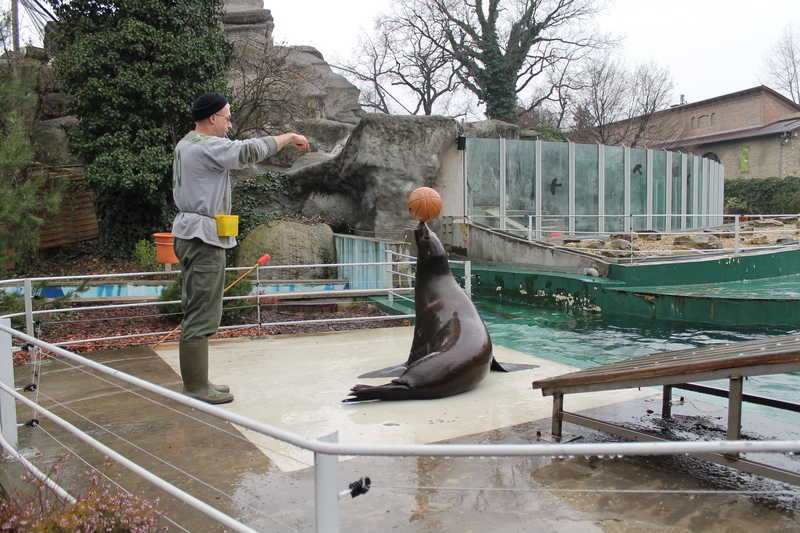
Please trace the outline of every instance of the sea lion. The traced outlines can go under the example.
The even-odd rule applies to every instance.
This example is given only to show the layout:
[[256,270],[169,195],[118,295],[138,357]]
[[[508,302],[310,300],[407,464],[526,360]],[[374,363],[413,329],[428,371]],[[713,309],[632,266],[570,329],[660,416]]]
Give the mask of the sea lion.
[[455,395],[472,389],[485,378],[491,368],[508,371],[535,367],[535,365],[502,365],[493,358],[491,340],[486,327],[473,303],[452,275],[445,250],[435,233],[430,230],[424,222],[420,222],[414,232],[418,250],[415,291],[415,309],[416,317],[412,344],[407,363],[359,376],[360,378],[400,376],[388,383],[380,386],[356,385],[343,402],[379,400],[432,399]]

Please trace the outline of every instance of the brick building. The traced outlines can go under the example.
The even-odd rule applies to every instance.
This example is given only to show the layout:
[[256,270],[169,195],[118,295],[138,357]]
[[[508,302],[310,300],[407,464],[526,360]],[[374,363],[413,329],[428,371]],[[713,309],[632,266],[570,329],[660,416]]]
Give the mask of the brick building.
[[675,138],[652,142],[650,146],[702,156],[721,162],[725,169],[725,179],[800,176],[800,105],[765,86],[759,86],[745,90],[694,103],[679,105],[657,113],[654,119],[670,122],[675,132],[674,124],[680,124],[680,135]]

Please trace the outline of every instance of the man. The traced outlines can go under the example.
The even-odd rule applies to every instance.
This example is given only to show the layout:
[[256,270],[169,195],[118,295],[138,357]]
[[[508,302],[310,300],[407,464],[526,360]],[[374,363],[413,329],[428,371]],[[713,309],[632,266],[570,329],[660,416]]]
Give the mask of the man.
[[177,144],[173,166],[173,194],[176,205],[180,211],[173,222],[174,248],[180,262],[183,279],[182,304],[184,315],[182,322],[179,349],[180,369],[183,381],[183,394],[213,404],[227,403],[233,400],[229,387],[208,382],[209,353],[207,340],[218,331],[222,313],[225,276],[225,250],[236,246],[235,237],[217,235],[215,215],[229,215],[231,210],[231,186],[229,170],[249,167],[277,152],[289,143],[306,151],[309,147],[306,137],[293,133],[239,141],[230,140],[225,137],[232,126],[230,106],[225,97],[209,91],[195,100],[191,110],[195,128]]

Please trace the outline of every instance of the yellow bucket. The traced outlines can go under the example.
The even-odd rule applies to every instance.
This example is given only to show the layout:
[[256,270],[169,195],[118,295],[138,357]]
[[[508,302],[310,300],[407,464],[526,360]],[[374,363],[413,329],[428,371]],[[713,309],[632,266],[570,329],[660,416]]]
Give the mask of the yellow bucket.
[[238,236],[238,216],[234,215],[215,215],[218,236]]

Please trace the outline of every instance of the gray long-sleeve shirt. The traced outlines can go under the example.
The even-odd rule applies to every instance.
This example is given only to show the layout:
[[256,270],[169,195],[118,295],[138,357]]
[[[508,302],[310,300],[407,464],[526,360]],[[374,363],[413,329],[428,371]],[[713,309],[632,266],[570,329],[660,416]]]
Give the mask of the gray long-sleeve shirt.
[[275,153],[278,145],[274,138],[268,137],[238,141],[206,135],[192,130],[176,146],[173,168],[173,197],[180,211],[173,222],[172,233],[176,238],[185,239],[199,238],[209,244],[227,249],[236,246],[236,237],[221,237],[217,235],[215,215],[229,215],[231,210],[231,193],[230,170],[248,168]]

